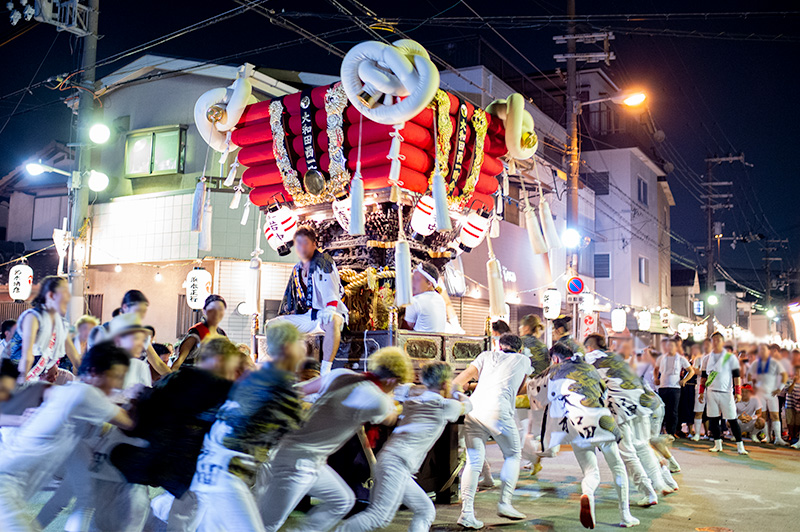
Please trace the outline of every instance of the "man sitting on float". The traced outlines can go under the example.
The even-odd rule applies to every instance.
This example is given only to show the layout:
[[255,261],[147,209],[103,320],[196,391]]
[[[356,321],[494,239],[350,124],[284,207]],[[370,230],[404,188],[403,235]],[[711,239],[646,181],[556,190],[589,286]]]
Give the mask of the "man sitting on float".
[[330,371],[334,357],[339,347],[342,328],[348,317],[348,311],[342,300],[344,292],[336,266],[331,256],[318,250],[317,245],[317,236],[312,228],[303,226],[297,229],[293,239],[295,249],[300,260],[294,267],[287,285],[279,311],[279,315],[269,322],[287,321],[295,326],[302,333],[324,333],[323,348],[323,359],[321,363],[321,373],[325,374]]
[[419,264],[412,274],[412,301],[405,309],[405,328],[419,332],[442,333],[447,331],[447,314],[446,303],[443,297],[436,289],[438,283],[439,273],[435,266],[426,262]]

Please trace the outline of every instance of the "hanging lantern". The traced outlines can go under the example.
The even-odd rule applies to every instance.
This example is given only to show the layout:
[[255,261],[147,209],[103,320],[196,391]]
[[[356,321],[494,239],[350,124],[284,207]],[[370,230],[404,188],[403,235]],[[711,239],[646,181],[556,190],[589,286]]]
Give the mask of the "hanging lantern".
[[195,310],[199,310],[203,308],[206,298],[211,295],[212,287],[212,277],[211,273],[204,269],[198,267],[191,270],[187,275],[184,285],[186,292],[186,300],[189,307]]
[[692,335],[695,342],[701,342],[706,339],[707,335],[707,328],[706,324],[698,324],[693,327],[693,331]]
[[264,231],[267,242],[272,249],[277,252],[279,256],[284,256],[288,255],[291,251],[289,245],[283,242],[271,228],[268,222],[264,225]]
[[342,228],[344,230],[349,232],[351,221],[351,201],[349,196],[345,193],[341,193],[331,204],[332,209],[335,219]]
[[679,323],[677,329],[678,333],[682,340],[687,340],[691,333],[692,333],[693,327],[690,323]]
[[638,330],[642,331],[649,331],[651,326],[652,318],[650,311],[642,310],[637,315]]
[[293,238],[298,226],[298,218],[295,212],[287,206],[275,203],[270,206],[266,215],[266,224],[280,241],[288,247],[291,248]]
[[626,327],[627,315],[624,309],[621,308],[617,308],[611,311],[611,324],[613,332],[623,332]]
[[459,248],[466,252],[470,252],[484,240],[490,225],[490,213],[483,211],[478,212],[471,212],[467,217],[462,227],[457,241]]
[[558,318],[561,312],[562,295],[556,288],[551,288],[544,291],[542,297],[542,305],[544,318],[551,320]]
[[412,214],[410,223],[413,231],[412,239],[419,241],[432,234],[436,229],[436,217],[434,201],[430,195],[425,195],[417,203]]
[[672,315],[670,309],[666,308],[662,308],[659,312],[661,327],[665,328],[669,328]]
[[32,289],[33,271],[31,267],[26,264],[17,264],[10,269],[9,276],[9,280],[8,284],[9,294],[12,300],[17,301],[23,301],[27,300],[31,293]]

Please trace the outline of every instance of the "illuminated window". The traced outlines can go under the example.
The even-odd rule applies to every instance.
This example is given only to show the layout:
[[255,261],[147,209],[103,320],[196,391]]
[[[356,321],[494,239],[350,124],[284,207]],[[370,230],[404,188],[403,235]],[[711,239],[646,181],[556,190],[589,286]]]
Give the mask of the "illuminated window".
[[169,126],[167,127],[130,132],[126,140],[125,172],[126,176],[131,177],[183,173],[184,169],[186,145],[186,129],[178,126]]

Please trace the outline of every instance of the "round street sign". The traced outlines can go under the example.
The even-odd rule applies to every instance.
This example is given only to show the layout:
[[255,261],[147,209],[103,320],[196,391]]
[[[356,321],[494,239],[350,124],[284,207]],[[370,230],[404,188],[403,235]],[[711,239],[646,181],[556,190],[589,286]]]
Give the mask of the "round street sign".
[[578,277],[573,277],[568,280],[567,285],[567,289],[569,293],[576,295],[580,294],[584,289],[584,284],[582,280]]

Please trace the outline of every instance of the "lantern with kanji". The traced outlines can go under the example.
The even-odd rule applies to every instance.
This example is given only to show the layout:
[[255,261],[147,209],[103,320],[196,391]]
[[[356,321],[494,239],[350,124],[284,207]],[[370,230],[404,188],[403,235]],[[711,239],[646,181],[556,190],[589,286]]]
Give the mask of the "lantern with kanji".
[[189,307],[194,310],[199,310],[203,308],[206,298],[211,295],[212,287],[212,277],[210,272],[202,268],[193,268],[187,275],[184,285],[186,292],[186,300]]
[[9,280],[8,284],[9,294],[12,300],[17,301],[26,301],[30,295],[32,290],[33,274],[32,268],[26,264],[17,264],[9,271]]

